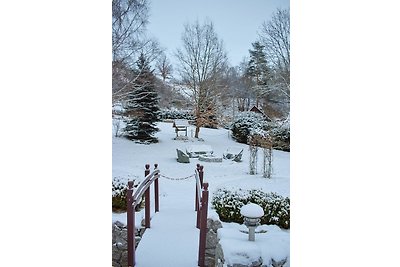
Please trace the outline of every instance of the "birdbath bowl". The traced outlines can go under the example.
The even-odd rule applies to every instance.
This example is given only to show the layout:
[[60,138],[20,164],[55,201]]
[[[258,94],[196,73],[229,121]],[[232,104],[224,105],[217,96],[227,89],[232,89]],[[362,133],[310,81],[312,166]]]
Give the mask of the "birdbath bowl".
[[244,205],[240,210],[241,215],[244,217],[244,224],[248,227],[249,231],[249,236],[248,240],[251,241],[255,241],[255,230],[257,226],[258,226],[260,222],[260,218],[264,215],[264,212],[261,206],[258,205],[253,203],[249,203],[249,204]]

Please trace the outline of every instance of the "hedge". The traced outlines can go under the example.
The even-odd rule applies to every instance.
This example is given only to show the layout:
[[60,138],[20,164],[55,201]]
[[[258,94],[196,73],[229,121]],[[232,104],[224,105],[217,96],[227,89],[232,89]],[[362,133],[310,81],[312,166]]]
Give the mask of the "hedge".
[[284,197],[272,192],[268,193],[264,192],[259,189],[253,189],[249,190],[237,189],[233,191],[223,188],[216,191],[213,196],[212,205],[218,214],[221,220],[225,222],[230,222],[243,223],[243,218],[239,211],[241,207],[249,203],[254,203],[260,205],[264,211],[264,215],[261,219],[261,224],[273,224],[285,229],[290,229],[290,198]]

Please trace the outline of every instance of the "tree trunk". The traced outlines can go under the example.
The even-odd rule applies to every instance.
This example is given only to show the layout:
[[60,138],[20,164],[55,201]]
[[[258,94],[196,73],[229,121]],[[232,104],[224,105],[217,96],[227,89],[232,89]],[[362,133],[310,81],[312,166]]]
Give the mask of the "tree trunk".
[[196,125],[195,134],[195,138],[198,138],[198,135],[200,130],[200,126]]
[[195,113],[196,115],[196,121],[195,119],[196,125],[195,134],[195,138],[198,138],[199,133],[201,124],[200,112],[200,108],[198,104],[197,105]]

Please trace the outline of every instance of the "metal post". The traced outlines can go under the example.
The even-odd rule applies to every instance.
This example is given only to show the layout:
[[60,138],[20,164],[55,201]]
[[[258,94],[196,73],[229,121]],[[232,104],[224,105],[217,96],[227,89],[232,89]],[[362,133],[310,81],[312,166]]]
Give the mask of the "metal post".
[[[145,192],[144,197],[145,195],[145,228],[150,228],[150,187],[148,187]],[[145,178],[150,172],[150,166],[151,165],[147,164],[145,166]]]
[[132,181],[128,181],[128,187],[126,195],[127,209],[127,226],[128,258],[128,266],[130,267],[134,266],[135,262],[135,213],[133,205],[132,207],[133,201],[133,186],[134,182]]
[[208,189],[208,183],[204,183],[203,186],[202,197],[201,212],[200,227],[199,248],[198,260],[198,264],[200,267],[204,267],[205,265],[205,255],[206,243],[207,225],[208,205],[208,198],[209,194]]
[[[159,190],[158,181],[158,177],[156,177],[156,179],[154,181],[154,186],[155,208],[155,212],[158,212],[159,210]],[[157,169],[158,168],[158,164],[154,164],[154,169]]]

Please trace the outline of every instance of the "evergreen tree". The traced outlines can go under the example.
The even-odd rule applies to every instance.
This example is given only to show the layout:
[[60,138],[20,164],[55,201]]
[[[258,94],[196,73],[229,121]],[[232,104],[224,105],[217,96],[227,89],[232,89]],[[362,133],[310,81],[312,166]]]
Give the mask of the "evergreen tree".
[[128,97],[128,100],[126,104],[126,114],[129,118],[125,128],[125,135],[128,139],[146,143],[154,143],[159,141],[153,135],[160,130],[156,127],[156,123],[159,119],[160,111],[158,103],[159,101],[158,95],[155,89],[155,77],[152,70],[151,70],[148,62],[142,53],[136,63],[138,68],[137,73],[137,77],[134,82],[132,90]]
[[264,46],[257,42],[252,43],[253,49],[249,50],[250,56],[250,60],[249,60],[246,72],[246,76],[250,78],[253,84],[252,89],[256,97],[257,105],[258,107],[258,102],[260,98],[265,97],[268,93],[268,82],[270,78],[270,72],[269,68],[267,64],[266,55],[264,51]]

